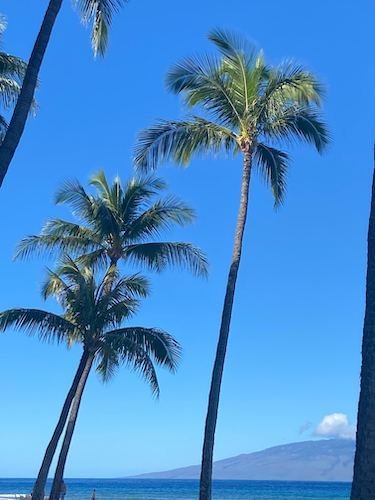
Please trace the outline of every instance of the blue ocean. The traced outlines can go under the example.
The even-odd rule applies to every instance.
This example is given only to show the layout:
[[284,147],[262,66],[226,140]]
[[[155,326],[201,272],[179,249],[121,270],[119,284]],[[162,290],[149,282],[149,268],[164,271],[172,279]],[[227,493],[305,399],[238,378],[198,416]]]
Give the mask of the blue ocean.
[[[94,489],[98,500],[197,500],[198,481],[192,480],[172,480],[84,479],[66,479],[67,491],[65,500],[90,500]],[[329,500],[349,500],[350,483],[287,482],[275,481],[214,481],[214,500]],[[32,479],[0,479],[0,493],[30,493],[32,486]]]

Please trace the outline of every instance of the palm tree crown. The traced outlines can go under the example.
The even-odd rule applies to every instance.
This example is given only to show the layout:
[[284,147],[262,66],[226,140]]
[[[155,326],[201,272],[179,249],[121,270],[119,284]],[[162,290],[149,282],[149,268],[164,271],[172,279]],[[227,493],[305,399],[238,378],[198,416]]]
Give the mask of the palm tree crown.
[[79,223],[56,219],[49,220],[40,234],[28,237],[21,242],[17,251],[17,257],[24,257],[32,253],[55,251],[68,252],[77,256],[80,262],[86,265],[117,264],[120,259],[129,262],[140,265],[152,270],[160,271],[168,265],[179,265],[188,268],[198,275],[205,275],[207,270],[207,260],[198,248],[188,243],[158,241],[161,232],[175,225],[186,225],[194,220],[194,211],[172,195],[163,198],[157,197],[166,186],[160,178],[131,178],[124,188],[118,176],[110,186],[103,172],[98,173],[91,178],[90,184],[96,189],[94,195],[88,193],[81,184],[75,181],[65,183],[56,194],[56,203],[69,205]]
[[48,276],[42,288],[42,296],[46,299],[51,296],[57,300],[63,310],[63,314],[59,315],[46,311],[34,309],[11,309],[0,314],[0,330],[4,331],[11,326],[25,330],[32,334],[37,332],[42,340],[81,344],[85,351],[94,356],[97,362],[97,370],[106,381],[122,362],[141,374],[149,383],[154,394],[159,395],[159,387],[154,363],[164,366],[174,372],[177,366],[180,353],[180,345],[168,333],[156,328],[132,327],[122,327],[123,323],[131,318],[138,308],[140,298],[148,295],[148,283],[145,278],[136,274],[120,278],[117,268],[113,266],[108,269],[100,281],[96,282],[93,271],[89,268],[77,265],[71,258],[67,256],[56,272],[48,270]]
[[[26,69],[27,64],[21,59],[0,50],[0,105],[5,110],[9,110],[15,105],[20,91],[22,82]],[[7,119],[0,113],[0,143],[3,139],[7,129]],[[6,27],[6,21],[4,17],[0,15],[0,46],[2,45],[3,37]]]
[[208,36],[218,49],[221,57],[188,58],[176,65],[167,76],[167,87],[173,92],[182,95],[186,105],[197,110],[201,115],[194,115],[182,121],[160,121],[140,134],[135,159],[137,167],[144,170],[154,169],[161,161],[170,158],[180,164],[188,164],[193,153],[215,152],[219,151],[251,153],[255,163],[271,186],[276,205],[282,202],[286,186],[286,177],[289,161],[288,153],[277,148],[280,143],[301,139],[313,145],[321,153],[328,141],[328,133],[318,111],[323,91],[317,79],[309,72],[291,62],[286,62],[276,68],[266,65],[262,52],[256,52],[246,41],[227,31],[216,29]]

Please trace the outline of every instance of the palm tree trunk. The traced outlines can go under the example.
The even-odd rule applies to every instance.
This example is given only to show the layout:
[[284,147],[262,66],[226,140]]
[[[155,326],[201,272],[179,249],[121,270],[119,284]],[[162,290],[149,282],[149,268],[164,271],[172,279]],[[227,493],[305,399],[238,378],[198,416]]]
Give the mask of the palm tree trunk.
[[88,352],[84,351],[71,386],[65,400],[59,419],[47,448],[33,489],[32,496],[33,500],[44,500],[45,494],[45,488],[49,470],[58,445],[59,440],[63,432],[72,402],[74,397],[89,355]]
[[25,125],[33,100],[39,72],[50,37],[53,28],[63,0],[50,0],[49,4],[47,9],[30,58],[28,64],[20,93],[10,122],[4,139],[0,147],[0,187],[1,187],[24,130]]
[[94,359],[94,354],[90,354],[87,360],[80,380],[78,384],[76,393],[72,404],[66,429],[58,460],[49,500],[59,500],[64,471],[67,457],[75,427],[82,396],[86,384]]
[[354,465],[354,474],[350,500],[373,500],[375,496],[375,148],[374,150],[374,169],[372,187],[372,194],[368,233],[368,245],[366,291],[366,301],[362,345],[362,360],[360,392],[357,421],[356,450]]
[[228,340],[233,304],[238,271],[240,263],[244,231],[247,217],[250,183],[252,159],[252,152],[245,152],[244,159],[241,191],[240,206],[237,221],[231,265],[229,271],[223,308],[222,313],[220,330],[215,360],[212,375],[207,414],[206,417],[204,440],[202,454],[202,462],[200,480],[200,500],[211,500],[212,492],[212,473],[214,442],[218,411],[221,385]]

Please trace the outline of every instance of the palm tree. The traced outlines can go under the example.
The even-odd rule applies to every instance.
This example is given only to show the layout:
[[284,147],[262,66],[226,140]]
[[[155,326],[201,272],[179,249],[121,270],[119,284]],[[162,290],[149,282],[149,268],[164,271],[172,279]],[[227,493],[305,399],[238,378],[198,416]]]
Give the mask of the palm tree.
[[[0,102],[1,106],[5,111],[13,108],[17,100],[21,87],[27,64],[21,59],[0,50]],[[8,126],[6,118],[0,113],[0,144],[3,140]],[[0,15],[0,46],[2,43],[3,35],[6,29],[6,21],[4,17]]]
[[[175,372],[180,353],[180,347],[176,340],[169,334],[159,329],[133,326],[123,327],[123,323],[134,315],[138,307],[140,298],[148,295],[148,284],[145,278],[137,274],[121,278],[116,267],[111,265],[100,281],[96,281],[93,270],[87,267],[77,265],[71,258],[66,257],[56,272],[49,270],[47,279],[42,289],[44,299],[54,297],[63,309],[63,314],[59,315],[47,311],[31,309],[14,309],[5,311],[0,314],[0,330],[4,331],[10,327],[24,329],[29,333],[39,333],[40,339],[45,340],[78,344],[82,345],[82,355],[73,384],[74,392],[70,407],[70,412],[53,484],[50,499],[58,500],[66,460],[74,429],[82,396],[87,379],[94,363],[97,371],[105,381],[111,377],[119,366],[123,364],[140,373],[150,385],[154,395],[159,396],[159,386],[154,363]],[[45,478],[41,482],[39,476],[33,491],[33,499],[44,498]]]
[[277,67],[266,66],[262,53],[254,51],[243,39],[223,30],[213,30],[209,37],[220,52],[220,57],[188,58],[176,65],[167,76],[167,85],[172,92],[182,95],[188,107],[196,109],[198,113],[181,121],[160,121],[140,134],[135,160],[136,165],[143,171],[154,170],[162,160],[171,159],[180,164],[188,164],[193,154],[198,153],[226,151],[233,154],[242,153],[243,162],[240,204],[221,320],[220,330],[212,376],[204,438],[200,484],[200,500],[211,500],[213,450],[221,384],[231,319],[236,283],[240,262],[243,237],[247,215],[251,174],[256,167],[271,186],[276,206],[282,203],[286,186],[286,175],[290,159],[288,153],[276,147],[282,142],[289,143],[295,139],[311,144],[321,153],[328,141],[328,134],[318,112],[322,95],[321,85],[311,73],[289,62]]
[[76,217],[77,223],[59,219],[52,219],[47,222],[39,235],[30,236],[22,240],[17,250],[16,257],[26,257],[32,254],[48,253],[56,251],[73,254],[78,257],[79,261],[87,265],[117,265],[120,260],[145,267],[150,270],[159,272],[169,265],[179,265],[187,268],[197,275],[207,275],[207,260],[201,251],[193,245],[183,242],[158,241],[161,232],[173,226],[182,226],[194,221],[194,211],[174,196],[158,197],[167,186],[161,179],[151,177],[133,178],[123,187],[120,178],[116,177],[112,184],[108,182],[104,173],[100,172],[91,178],[90,185],[96,190],[94,195],[88,193],[81,184],[76,181],[68,182],[62,185],[55,198],[56,203],[67,205]]
[[[68,252],[74,255],[81,264],[88,266],[117,266],[120,260],[130,265],[134,264],[143,266],[150,270],[161,271],[168,265],[187,267],[196,274],[205,275],[207,271],[207,261],[199,249],[188,243],[157,241],[161,232],[174,225],[184,225],[194,220],[194,211],[173,196],[162,197],[158,196],[167,187],[161,179],[153,178],[131,178],[124,188],[118,176],[110,186],[103,171],[91,177],[90,185],[95,189],[95,194],[90,194],[75,180],[62,185],[56,195],[55,201],[68,206],[73,212],[79,222],[72,222],[59,219],[52,219],[47,222],[39,235],[30,236],[22,241],[18,248],[17,257],[26,257],[32,254],[58,253],[63,254]],[[43,498],[43,493],[49,470],[61,436],[85,363],[85,357],[83,356],[62,410],[59,421],[48,445],[39,472],[35,487],[33,500]]]
[[375,327],[375,146],[374,149],[374,170],[373,174],[371,206],[369,221],[366,290],[366,303],[362,344],[362,360],[360,394],[358,408],[357,424],[356,447],[354,466],[354,473],[351,494],[351,500],[372,500],[375,495],[375,441],[372,431],[375,420],[375,408],[374,404],[375,398]]
[[[0,187],[1,187],[19,143],[23,133],[27,118],[31,108],[40,70],[43,60],[55,23],[64,0],[50,0],[39,32],[34,45],[26,70],[21,89],[15,108],[6,133],[0,148]],[[108,44],[108,34],[114,14],[127,0],[75,0],[82,21],[86,23],[92,23],[92,31],[91,38],[94,54],[104,55]]]

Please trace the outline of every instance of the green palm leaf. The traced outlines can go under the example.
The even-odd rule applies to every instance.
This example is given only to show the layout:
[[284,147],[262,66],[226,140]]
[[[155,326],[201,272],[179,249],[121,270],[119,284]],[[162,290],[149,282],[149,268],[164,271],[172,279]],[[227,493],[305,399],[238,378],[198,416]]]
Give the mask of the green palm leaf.
[[316,150],[321,153],[325,148],[330,140],[327,128],[320,116],[319,112],[312,108],[307,106],[294,105],[278,111],[274,114],[273,119],[268,120],[265,124],[264,133],[266,137],[275,140],[280,140],[289,141],[296,139],[304,141],[315,146]]
[[280,205],[283,201],[286,189],[286,177],[288,169],[289,158],[287,153],[260,143],[257,146],[254,158],[264,177],[271,187],[273,194],[276,206]]
[[62,317],[52,313],[37,309],[29,309],[23,308],[21,309],[11,309],[0,313],[0,331],[4,331],[11,327],[24,330],[31,335],[36,332],[41,340],[46,341],[54,341],[58,342],[67,341],[69,337],[75,336],[76,326]]
[[2,52],[0,52],[0,73],[1,77],[5,77],[15,79],[19,83],[21,83],[24,77],[27,66],[27,63],[21,59],[15,56]]
[[157,242],[153,243],[142,243],[134,245],[128,245],[125,251],[125,259],[132,261],[135,264],[159,272],[163,270],[168,266],[178,266],[189,270],[198,276],[206,277],[208,265],[207,259],[200,249],[191,244],[182,242]]
[[272,108],[280,103],[295,104],[306,106],[312,104],[320,107],[324,93],[324,89],[322,85],[313,74],[302,67],[290,61],[282,63],[279,68],[269,68],[264,91],[260,104]]
[[82,20],[87,23],[93,22],[91,42],[92,40],[92,46],[95,56],[98,55],[104,56],[108,45],[108,35],[109,29],[112,23],[113,16],[126,2],[126,0],[75,0],[76,3],[80,11]]
[[257,52],[254,47],[249,44],[246,39],[226,30],[220,29],[216,29],[211,31],[208,38],[214,43],[224,57],[222,63],[223,67],[222,70],[229,81],[233,92],[236,96],[237,109],[241,109],[241,116],[250,116],[250,112],[253,111],[253,106],[260,88],[261,80],[265,76],[266,72],[262,54]]
[[75,254],[81,252],[87,252],[91,249],[98,249],[101,245],[100,238],[90,229],[83,226],[59,219],[50,219],[44,226],[40,235],[32,235],[25,238],[16,246],[15,258],[26,258],[32,254],[36,255],[47,254],[52,254],[57,251],[64,253],[71,253]]
[[233,87],[231,82],[227,79],[220,60],[207,56],[203,58],[186,59],[177,64],[167,75],[167,87],[173,92],[182,94],[187,105],[191,107],[199,105],[204,109],[217,118],[221,125],[239,127],[242,122],[241,116],[242,104],[237,95]]
[[[21,88],[22,83],[27,67],[27,63],[20,58],[17,57],[2,51],[0,51],[0,106],[7,110],[14,107],[17,101]],[[0,114],[0,142],[2,142],[6,134],[8,126],[6,118]],[[0,42],[7,25],[6,20],[4,16],[0,16]],[[31,113],[34,113],[36,108],[36,104],[34,100],[31,107]]]
[[0,103],[3,107],[8,108],[14,106],[17,101],[18,96],[21,89],[21,85],[16,80],[9,78],[5,78],[0,76]]
[[143,376],[149,383],[154,394],[159,396],[159,386],[153,362],[161,366],[167,367],[172,372],[176,371],[181,353],[181,348],[177,341],[167,333],[161,330],[153,328],[133,327],[129,327],[111,331],[106,333],[104,341],[100,351],[100,362],[97,369],[104,379],[108,379],[114,372],[120,363],[124,363]]
[[142,213],[130,223],[125,231],[125,236],[130,240],[148,238],[154,236],[159,236],[162,231],[168,229],[173,225],[177,225],[182,226],[191,223],[195,220],[195,214],[192,209],[176,198],[172,196],[158,201],[148,209]]
[[183,121],[179,122],[163,121],[158,122],[153,126],[143,131],[139,134],[137,147],[134,161],[138,169],[146,171],[155,169],[162,160],[171,158],[180,164],[184,165],[188,164],[193,154],[197,154],[212,151],[217,152],[224,150],[228,152],[236,150],[237,146],[235,134],[225,127],[214,123],[199,117],[195,117],[192,121]]

